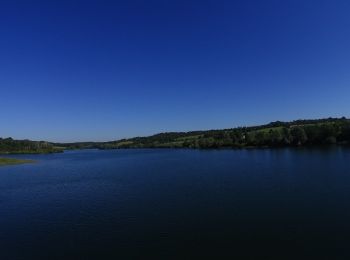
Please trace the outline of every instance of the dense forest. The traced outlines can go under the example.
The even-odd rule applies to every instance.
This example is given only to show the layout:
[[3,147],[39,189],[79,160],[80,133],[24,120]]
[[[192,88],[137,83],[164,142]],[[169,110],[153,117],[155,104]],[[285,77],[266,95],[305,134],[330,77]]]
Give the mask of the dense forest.
[[146,137],[138,137],[108,142],[88,142],[66,143],[60,143],[38,142],[26,140],[13,140],[12,138],[0,139],[0,153],[45,153],[60,152],[66,149],[110,149],[133,148],[201,148],[205,149],[226,148],[276,147],[290,147],[341,144],[350,144],[350,119],[342,118],[332,118],[312,120],[298,120],[290,122],[285,122],[277,121],[265,125],[217,130],[182,132],[172,132],[162,133]]

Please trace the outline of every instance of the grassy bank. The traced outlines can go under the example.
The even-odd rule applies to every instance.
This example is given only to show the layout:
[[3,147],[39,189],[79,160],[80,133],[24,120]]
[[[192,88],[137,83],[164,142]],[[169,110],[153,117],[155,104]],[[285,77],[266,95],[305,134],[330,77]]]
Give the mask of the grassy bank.
[[0,166],[11,165],[21,164],[28,163],[32,163],[36,161],[31,160],[18,159],[10,158],[0,158]]

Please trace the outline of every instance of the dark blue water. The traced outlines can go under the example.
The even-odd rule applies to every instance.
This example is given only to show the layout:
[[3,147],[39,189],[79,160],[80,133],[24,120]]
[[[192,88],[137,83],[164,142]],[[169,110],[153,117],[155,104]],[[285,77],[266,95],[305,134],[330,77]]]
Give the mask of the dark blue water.
[[34,164],[0,167],[0,259],[199,259],[287,259],[350,259],[350,149],[344,148],[324,149],[238,150],[154,150],[74,151],[50,155],[23,155],[15,157],[39,160]]

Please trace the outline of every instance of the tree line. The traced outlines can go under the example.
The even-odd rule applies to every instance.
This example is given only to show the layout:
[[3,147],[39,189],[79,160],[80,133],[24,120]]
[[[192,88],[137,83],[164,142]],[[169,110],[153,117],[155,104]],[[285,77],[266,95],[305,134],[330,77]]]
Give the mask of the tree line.
[[342,118],[332,118],[312,120],[299,120],[288,122],[284,122],[278,121],[263,125],[247,127],[240,127],[228,129],[202,131],[180,132],[172,132],[162,133],[146,137],[138,137],[108,142],[88,142],[66,143],[52,143],[41,141],[19,140],[15,140],[11,138],[0,138],[0,153],[45,153],[60,152],[64,149],[109,149],[132,148],[196,148],[200,149],[225,148],[272,147],[309,146],[321,145],[344,144],[350,144],[350,119]]
[[11,138],[0,138],[0,153],[4,154],[9,153],[50,153],[62,151],[63,150],[59,148],[48,142],[42,141],[19,140],[15,140]]
[[345,144],[350,143],[350,120],[343,118],[327,118],[329,119],[309,120],[300,120],[289,122],[281,122],[279,121],[260,126],[231,128],[231,129],[202,131],[174,133],[163,133],[147,137],[140,137],[99,144],[99,148],[103,149],[120,148],[215,148],[232,148],[255,147],[277,147],[302,146],[340,144]]

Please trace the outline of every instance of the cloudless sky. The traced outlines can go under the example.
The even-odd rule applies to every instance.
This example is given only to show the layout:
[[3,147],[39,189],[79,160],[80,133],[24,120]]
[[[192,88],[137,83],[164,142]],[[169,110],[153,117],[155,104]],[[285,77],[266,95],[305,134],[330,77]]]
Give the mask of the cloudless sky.
[[287,121],[302,118],[314,118],[350,116],[350,1],[292,0],[191,1],[136,1],[87,1],[28,1],[2,0],[0,6],[0,136],[64,142],[94,140],[99,141],[146,135],[166,131],[183,131],[225,128],[266,123],[277,120]]

